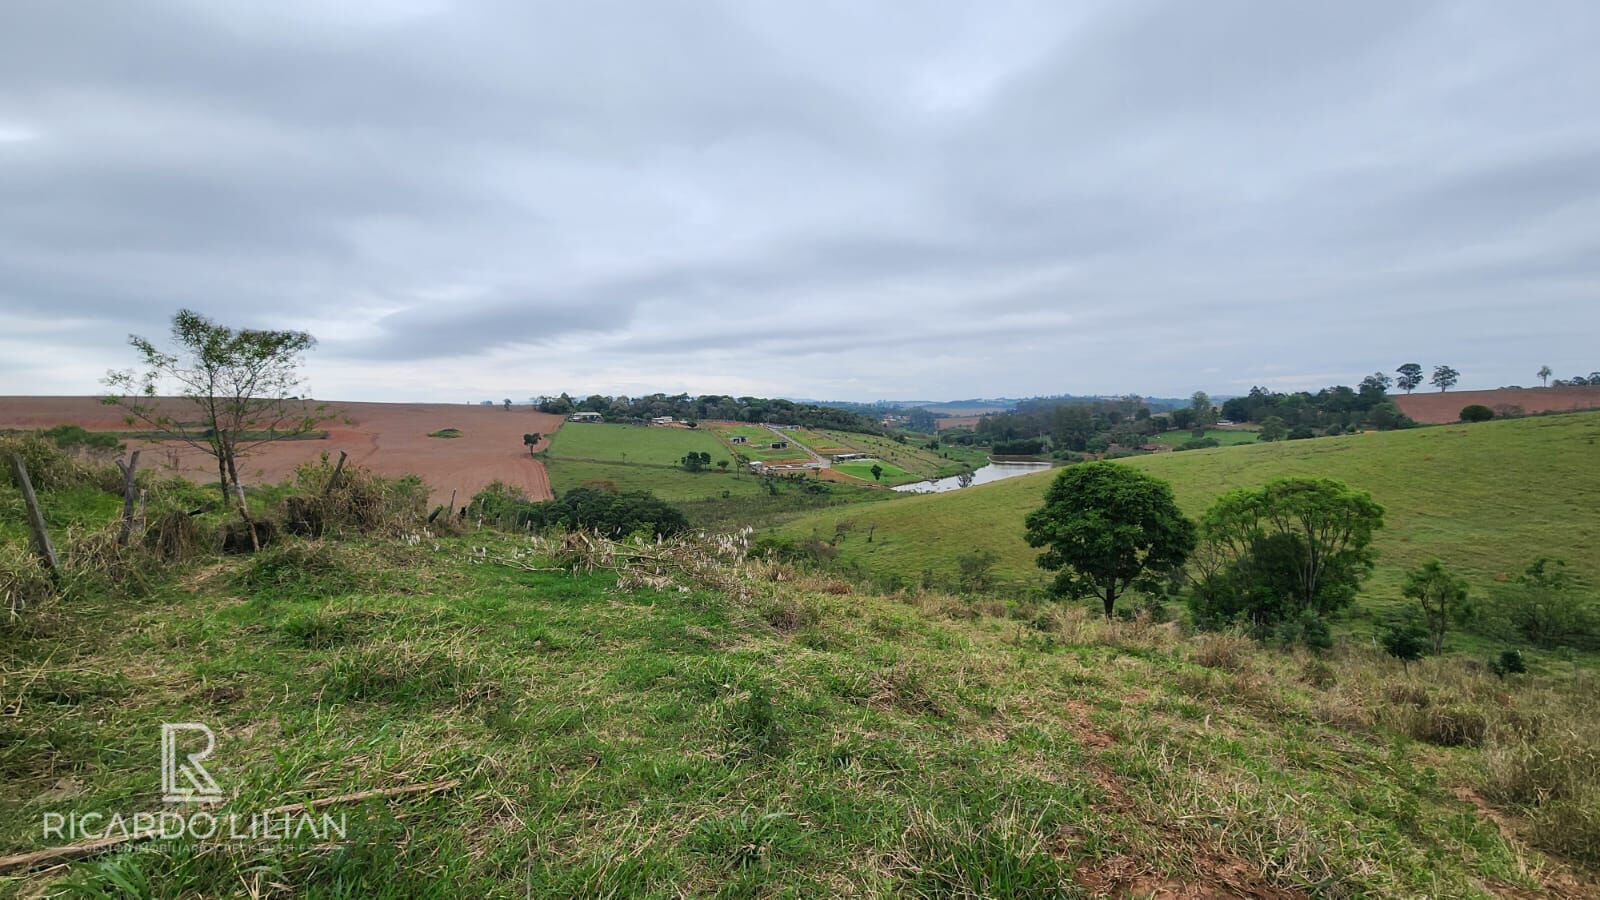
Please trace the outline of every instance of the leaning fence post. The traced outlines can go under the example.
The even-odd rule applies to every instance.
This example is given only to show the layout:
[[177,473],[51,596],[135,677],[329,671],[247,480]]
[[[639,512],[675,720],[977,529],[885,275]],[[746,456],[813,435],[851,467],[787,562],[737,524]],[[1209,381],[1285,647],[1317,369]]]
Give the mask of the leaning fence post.
[[132,527],[137,496],[135,478],[141,450],[133,450],[126,463],[117,459],[116,464],[124,476],[124,501],[121,525],[118,536],[118,546],[127,545]]
[[47,527],[24,463],[20,455],[13,453],[11,457],[11,466],[23,495],[29,525],[36,551],[52,578],[58,574],[58,561],[51,543]]

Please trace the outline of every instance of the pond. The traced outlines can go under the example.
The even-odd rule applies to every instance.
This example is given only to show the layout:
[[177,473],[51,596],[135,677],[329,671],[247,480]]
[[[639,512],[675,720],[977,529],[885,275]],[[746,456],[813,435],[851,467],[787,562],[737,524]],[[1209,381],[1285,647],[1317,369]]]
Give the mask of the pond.
[[[1049,462],[991,462],[973,472],[970,485],[977,485],[1042,471],[1052,468]],[[948,477],[902,485],[892,489],[896,491],[912,493],[936,493],[958,490],[963,487],[959,476]]]

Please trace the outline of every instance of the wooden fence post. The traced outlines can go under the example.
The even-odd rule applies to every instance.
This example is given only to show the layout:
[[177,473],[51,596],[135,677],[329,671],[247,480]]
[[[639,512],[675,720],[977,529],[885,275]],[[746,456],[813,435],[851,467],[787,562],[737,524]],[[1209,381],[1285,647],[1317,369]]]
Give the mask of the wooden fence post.
[[118,546],[125,546],[129,539],[133,522],[136,498],[135,478],[141,450],[134,450],[126,463],[117,459],[116,464],[124,476],[124,501],[121,526],[118,537]]
[[50,539],[47,527],[24,463],[19,454],[11,454],[11,463],[16,479],[23,494],[29,527],[32,534],[36,551],[52,578],[58,575],[58,561]]
[[334,488],[336,487],[346,460],[347,455],[346,451],[341,450],[339,453],[339,458],[334,470],[322,492],[323,497],[329,496]]

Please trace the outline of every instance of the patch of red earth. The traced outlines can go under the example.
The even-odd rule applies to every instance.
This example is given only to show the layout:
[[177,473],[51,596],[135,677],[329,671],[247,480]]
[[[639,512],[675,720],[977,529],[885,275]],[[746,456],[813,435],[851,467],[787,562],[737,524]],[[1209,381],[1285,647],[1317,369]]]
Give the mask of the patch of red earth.
[[[297,466],[326,453],[348,452],[351,461],[385,477],[417,474],[429,486],[433,503],[449,502],[453,491],[459,506],[494,479],[519,486],[533,499],[550,499],[553,495],[545,468],[522,443],[524,433],[539,433],[544,437],[535,449],[543,450],[565,418],[518,407],[455,404],[328,402],[328,410],[336,418],[320,427],[329,433],[326,439],[275,442],[261,447],[241,461],[241,478],[248,483],[274,483],[288,478]],[[146,430],[125,424],[123,412],[92,397],[0,397],[0,428],[29,429],[74,423],[92,431]],[[132,445],[145,447],[143,466],[169,466],[203,484],[216,476],[214,459],[182,444],[138,441]],[[447,428],[460,429],[459,438],[432,438],[428,434]],[[172,413],[190,419],[179,405]]]
[[1600,387],[1585,386],[1581,387],[1567,386],[1544,388],[1502,389],[1485,391],[1433,392],[1394,395],[1393,400],[1404,414],[1420,423],[1441,424],[1458,422],[1462,407],[1475,404],[1486,406],[1500,415],[1515,415],[1600,409]]

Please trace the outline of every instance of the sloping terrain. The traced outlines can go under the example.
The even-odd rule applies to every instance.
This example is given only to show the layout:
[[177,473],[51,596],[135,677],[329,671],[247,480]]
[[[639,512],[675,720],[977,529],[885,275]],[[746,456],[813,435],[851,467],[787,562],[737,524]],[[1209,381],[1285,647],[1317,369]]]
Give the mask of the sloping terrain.
[[[881,597],[767,562],[737,563],[740,548],[638,546],[638,560],[682,559],[665,577],[547,544],[484,532],[418,543],[285,543],[253,558],[200,561],[140,598],[115,590],[33,607],[1,633],[0,850],[40,848],[43,815],[161,811],[157,736],[163,721],[204,722],[218,737],[209,767],[225,793],[217,815],[416,784],[443,785],[437,792],[323,807],[347,817],[344,840],[152,841],[146,849],[0,878],[0,891],[30,894],[69,888],[80,896],[903,896],[1074,897],[1528,896],[1545,890],[1580,897],[1594,885],[1539,847],[1582,853],[1593,835],[1546,811],[1501,805],[1520,768],[1502,761],[1531,722],[1593,731],[1595,693],[1583,683],[1536,675],[1510,685],[1442,659],[1401,672],[1395,664],[1350,649],[1328,661],[1258,651],[1234,638],[1188,643],[1170,626],[1089,621],[1078,611],[939,596]],[[1504,777],[1484,777],[1480,761],[1497,751]]]
[[[240,475],[248,483],[284,481],[298,465],[326,453],[348,452],[351,460],[383,476],[420,475],[430,487],[434,502],[447,502],[454,491],[459,506],[490,481],[499,480],[522,487],[534,500],[553,496],[543,464],[531,458],[522,436],[530,432],[544,435],[541,450],[565,420],[521,406],[508,411],[498,406],[410,403],[327,402],[334,419],[320,427],[329,433],[326,439],[276,442],[260,448],[242,462]],[[92,431],[140,430],[143,426],[125,424],[123,412],[92,397],[0,397],[0,429],[36,429],[74,423]],[[203,482],[215,476],[215,462],[187,446],[136,441],[131,446],[146,448],[142,465],[168,467]],[[429,437],[451,427],[460,431],[459,438]],[[181,404],[172,414],[183,416]]]
[[1584,386],[1545,387],[1451,392],[1425,391],[1421,393],[1395,395],[1394,399],[1403,413],[1420,423],[1429,424],[1453,423],[1459,421],[1461,408],[1475,404],[1486,406],[1498,414],[1525,415],[1600,409],[1600,387]]
[[[1600,413],[1574,414],[1144,456],[1122,461],[1169,481],[1182,508],[1197,517],[1221,492],[1287,475],[1325,475],[1369,491],[1387,509],[1386,526],[1377,537],[1379,568],[1368,587],[1368,595],[1397,596],[1401,572],[1436,555],[1480,587],[1519,571],[1541,554],[1561,558],[1593,585],[1600,581]],[[1015,579],[1042,581],[1034,550],[1023,541],[1023,517],[1039,505],[1052,473],[1040,473],[944,494],[908,497],[864,508],[829,510],[801,517],[779,528],[780,534],[834,541],[841,561],[858,563],[871,573],[892,573],[914,579],[925,569],[952,575],[957,555],[981,548],[1000,554],[1000,571]]]

